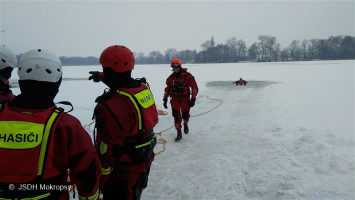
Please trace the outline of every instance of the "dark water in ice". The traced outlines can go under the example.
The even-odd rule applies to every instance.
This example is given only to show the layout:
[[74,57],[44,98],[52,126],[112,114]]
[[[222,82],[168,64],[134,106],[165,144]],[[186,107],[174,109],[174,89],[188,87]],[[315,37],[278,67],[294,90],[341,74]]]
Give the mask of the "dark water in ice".
[[277,84],[277,82],[267,81],[247,81],[249,82],[245,85],[238,85],[238,86],[234,83],[233,82],[235,81],[209,81],[211,82],[207,82],[206,85],[208,87],[216,87],[229,89],[236,88],[263,88],[272,84]]
[[[62,81],[88,81],[88,78],[63,78]],[[19,87],[18,80],[10,80],[10,84],[11,88],[17,88]]]

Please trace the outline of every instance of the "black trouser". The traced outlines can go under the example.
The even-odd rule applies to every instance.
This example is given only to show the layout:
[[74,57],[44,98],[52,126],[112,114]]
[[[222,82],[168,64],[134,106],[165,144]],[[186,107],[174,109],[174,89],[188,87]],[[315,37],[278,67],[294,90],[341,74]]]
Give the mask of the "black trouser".
[[[141,196],[142,192],[147,186],[149,173],[150,171],[150,167],[148,167],[145,171],[141,173],[137,179],[136,178],[135,185],[131,185],[124,180],[119,180],[114,178],[116,177],[112,176],[111,176],[102,189],[103,197],[104,200],[127,200],[132,197],[132,199],[130,200],[139,200]],[[133,193],[134,194],[129,194],[129,189],[131,189]]]

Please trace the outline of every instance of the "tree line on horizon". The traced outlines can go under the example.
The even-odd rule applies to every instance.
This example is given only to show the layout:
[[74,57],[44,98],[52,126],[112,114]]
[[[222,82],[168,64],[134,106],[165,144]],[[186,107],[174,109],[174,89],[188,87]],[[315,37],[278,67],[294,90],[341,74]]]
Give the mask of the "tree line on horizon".
[[[175,57],[177,57],[183,61],[183,63],[225,63],[248,62],[270,62],[301,61],[324,60],[338,60],[355,59],[355,37],[346,35],[347,36],[330,36],[328,39],[294,40],[286,47],[282,48],[275,37],[267,35],[258,35],[258,41],[253,43],[249,48],[243,40],[237,40],[235,36],[227,40],[225,44],[215,44],[214,37],[201,44],[202,51],[190,50],[186,50],[178,51],[174,48],[167,49],[163,54],[159,51],[153,51],[146,55],[143,53],[134,53],[136,64],[168,64]],[[99,60],[95,57],[92,56],[88,57],[59,57],[63,65],[99,65]]]

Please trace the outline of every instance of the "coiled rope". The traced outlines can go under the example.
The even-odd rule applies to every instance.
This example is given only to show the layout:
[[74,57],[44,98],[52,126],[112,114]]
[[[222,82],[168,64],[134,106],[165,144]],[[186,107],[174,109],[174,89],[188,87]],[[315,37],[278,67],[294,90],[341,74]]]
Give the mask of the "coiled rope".
[[[224,101],[220,99],[210,98],[209,96],[205,95],[206,98],[210,100],[217,101],[219,101],[219,104],[218,104],[213,108],[205,112],[199,114],[193,115],[190,117],[195,117],[199,116],[204,115],[218,108],[223,102]],[[167,141],[163,138],[161,137],[157,142],[158,144],[162,144],[163,145],[163,149],[160,151],[154,154],[157,155],[165,151],[166,149],[165,144],[166,146]],[[173,128],[175,125],[172,126],[164,130],[157,133],[156,133],[157,135],[162,136],[162,133],[167,131]],[[201,97],[197,97],[200,98],[205,96],[199,96]]]

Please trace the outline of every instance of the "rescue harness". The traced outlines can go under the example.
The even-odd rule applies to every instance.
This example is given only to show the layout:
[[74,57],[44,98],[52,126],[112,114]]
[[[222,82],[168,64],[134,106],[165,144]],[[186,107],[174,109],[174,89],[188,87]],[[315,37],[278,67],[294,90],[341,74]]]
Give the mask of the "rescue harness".
[[[136,111],[137,115],[138,123],[138,127],[137,134],[132,136],[128,136],[124,145],[122,146],[114,145],[113,154],[119,157],[123,154],[127,154],[131,158],[132,162],[124,162],[120,161],[119,165],[126,165],[137,164],[142,163],[148,161],[153,153],[154,146],[156,145],[157,141],[153,128],[147,128],[147,123],[145,123],[144,114],[145,111],[155,104],[154,98],[147,83],[142,82],[147,88],[136,93],[130,93],[129,91],[117,90],[112,94],[117,94],[126,97],[133,105]],[[123,130],[122,126],[118,119],[108,105],[104,102],[102,102],[105,109],[107,109],[111,116],[114,120],[120,129]],[[107,150],[107,144],[101,140],[99,145],[101,155],[105,154]],[[110,168],[102,168],[102,174],[105,175],[109,174],[111,170]],[[118,161],[121,159],[117,159]]]
[[[186,78],[185,72],[182,72],[179,77],[179,79],[178,83],[176,83],[174,77],[172,80],[172,85],[170,89],[171,93],[169,94],[172,96],[189,96],[190,94],[189,87],[188,85],[183,83],[183,77]],[[171,75],[174,76],[174,74]]]

